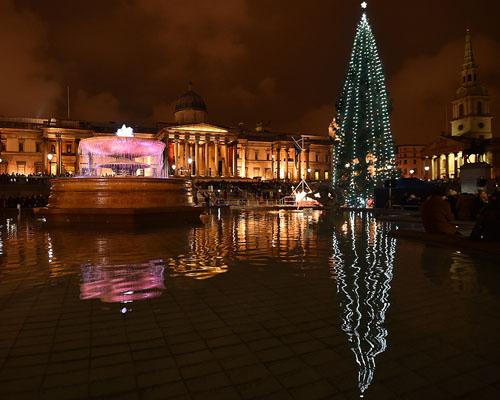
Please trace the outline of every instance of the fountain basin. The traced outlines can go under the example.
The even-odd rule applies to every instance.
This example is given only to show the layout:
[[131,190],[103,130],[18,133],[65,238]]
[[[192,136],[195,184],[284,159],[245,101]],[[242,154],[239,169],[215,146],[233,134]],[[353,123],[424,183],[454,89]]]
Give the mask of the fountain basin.
[[46,218],[48,222],[62,222],[66,223],[95,222],[104,223],[125,222],[140,223],[146,221],[155,223],[188,222],[199,222],[202,208],[194,205],[190,181],[176,178],[153,178],[128,176],[118,177],[92,177],[58,178],[51,180],[51,190],[48,207],[36,209],[35,215]]

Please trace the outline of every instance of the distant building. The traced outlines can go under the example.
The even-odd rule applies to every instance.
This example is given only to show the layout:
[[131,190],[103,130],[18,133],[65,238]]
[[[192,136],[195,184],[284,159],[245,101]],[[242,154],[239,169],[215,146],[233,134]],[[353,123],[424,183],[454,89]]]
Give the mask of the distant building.
[[425,159],[422,154],[422,151],[425,147],[425,145],[408,144],[406,145],[397,146],[396,163],[397,168],[400,172],[401,176],[405,178],[409,178],[430,179],[429,169],[426,169]]
[[494,137],[492,127],[492,116],[490,110],[490,98],[487,90],[481,83],[479,77],[479,68],[475,61],[473,51],[470,32],[466,31],[465,52],[461,76],[461,84],[452,103],[451,134],[443,135],[438,139],[425,147],[422,151],[422,155],[430,167],[430,174],[432,179],[454,179],[459,177],[460,169],[465,162],[467,156],[469,162],[476,162],[483,161],[492,165],[492,178],[500,177],[500,140]]
[[[174,122],[156,124],[148,127],[131,124],[137,136],[162,140],[166,143],[165,166],[169,174],[179,176],[193,176],[199,178],[247,178],[267,180],[275,179],[297,181],[303,178],[311,180],[330,180],[331,160],[331,144],[330,137],[305,134],[295,134],[269,130],[259,124],[254,130],[243,126],[233,127],[209,124],[207,107],[203,99],[190,85],[187,92],[180,96],[175,105]],[[34,174],[38,173],[75,174],[79,172],[79,161],[78,146],[81,139],[94,136],[114,134],[121,124],[113,122],[104,123],[54,119],[22,118],[0,118],[0,173]]]

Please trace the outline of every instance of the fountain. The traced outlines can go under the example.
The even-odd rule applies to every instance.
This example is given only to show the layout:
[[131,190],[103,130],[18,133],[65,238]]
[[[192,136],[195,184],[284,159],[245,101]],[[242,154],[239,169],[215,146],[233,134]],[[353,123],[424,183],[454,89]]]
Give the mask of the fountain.
[[80,175],[75,177],[57,178],[51,180],[51,191],[47,207],[36,209],[35,214],[46,218],[48,222],[140,222],[147,220],[151,222],[198,221],[202,208],[194,206],[190,180],[166,177],[163,165],[164,142],[157,140],[135,137],[132,128],[128,128],[124,125],[114,136],[99,136],[81,140],[79,147],[80,163]]

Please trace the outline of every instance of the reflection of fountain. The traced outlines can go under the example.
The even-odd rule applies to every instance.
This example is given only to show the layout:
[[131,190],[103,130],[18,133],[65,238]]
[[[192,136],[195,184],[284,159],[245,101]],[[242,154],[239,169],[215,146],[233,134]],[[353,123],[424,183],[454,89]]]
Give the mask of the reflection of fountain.
[[356,218],[354,214],[350,215],[350,223],[342,227],[343,235],[339,237],[334,231],[333,238],[332,272],[337,282],[337,287],[342,315],[342,328],[347,334],[351,349],[355,355],[356,361],[359,367],[358,376],[358,385],[362,395],[366,391],[372,382],[375,370],[375,357],[386,350],[386,343],[387,331],[384,326],[385,314],[390,304],[388,298],[393,272],[395,249],[395,239],[388,237],[386,227],[376,222],[370,217],[364,222]]
[[[52,180],[48,207],[35,210],[37,214],[46,217],[51,222],[106,222],[144,222],[148,217],[151,222],[178,221],[198,221],[202,209],[194,206],[191,190],[191,182],[176,178],[164,178],[163,161],[164,143],[157,140],[134,137],[131,128],[122,127],[115,136],[101,136],[81,140],[79,147],[81,176],[74,178],[60,178]],[[158,218],[159,214],[168,218]]]
[[91,265],[85,265],[81,266],[82,282],[80,289],[80,295],[81,299],[93,299],[98,298],[104,302],[128,302],[158,297],[165,288],[164,283],[164,262],[161,260],[156,260],[143,264],[115,265],[111,266]]

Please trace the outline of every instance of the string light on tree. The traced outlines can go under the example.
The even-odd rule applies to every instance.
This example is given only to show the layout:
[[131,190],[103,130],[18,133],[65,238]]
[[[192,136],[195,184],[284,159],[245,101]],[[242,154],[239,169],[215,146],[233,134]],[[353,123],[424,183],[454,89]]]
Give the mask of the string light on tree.
[[351,56],[344,85],[336,106],[336,141],[333,160],[333,184],[339,188],[344,194],[347,205],[351,207],[365,207],[373,201],[375,187],[384,181],[393,177],[396,172],[394,144],[389,120],[390,108],[389,96],[387,91],[383,69],[373,33],[370,26],[366,12],[367,2],[361,4],[363,11],[361,19],[357,27]]

